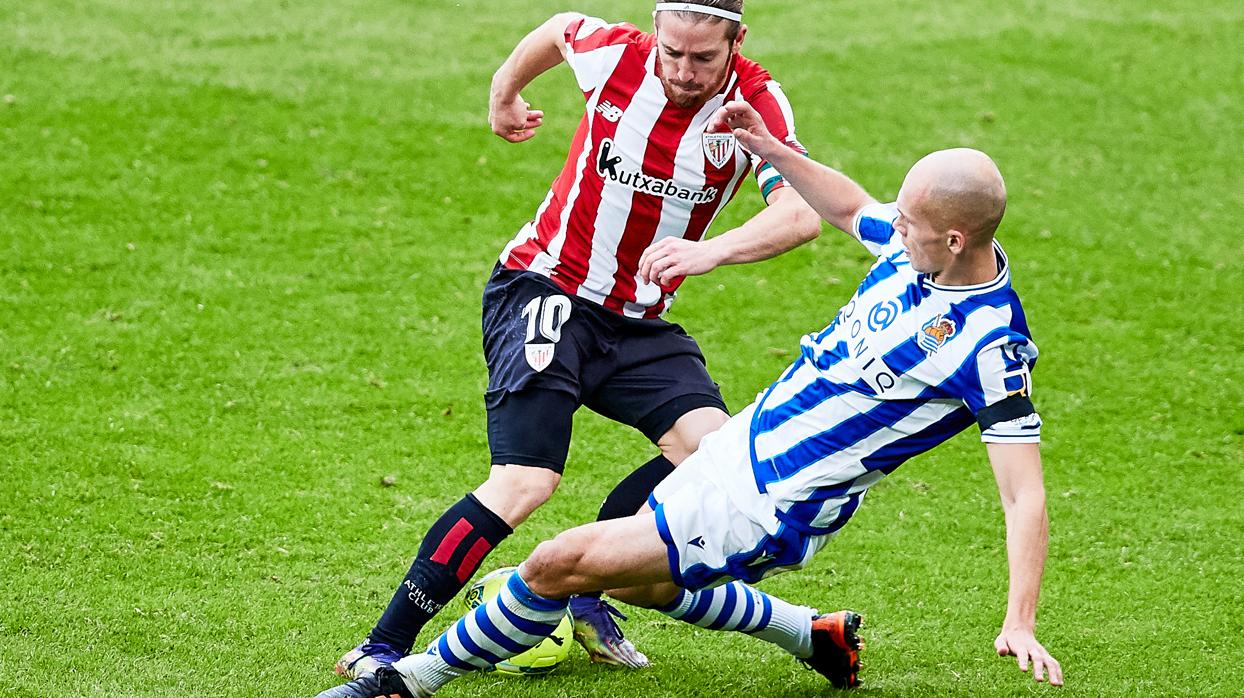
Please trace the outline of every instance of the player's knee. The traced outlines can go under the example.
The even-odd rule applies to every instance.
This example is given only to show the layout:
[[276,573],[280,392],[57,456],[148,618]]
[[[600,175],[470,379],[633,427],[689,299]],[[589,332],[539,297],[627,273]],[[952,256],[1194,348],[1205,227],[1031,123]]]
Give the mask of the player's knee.
[[476,490],[475,494],[485,505],[513,526],[526,519],[529,514],[549,499],[560,482],[560,474],[543,468],[507,465],[494,467],[488,480]]
[[667,459],[674,464],[679,464],[698,448],[701,439],[721,427],[729,418],[725,411],[712,407],[703,407],[684,414],[666,433],[659,438],[657,444]]
[[575,592],[569,586],[576,574],[578,565],[584,551],[574,537],[562,534],[552,540],[540,543],[520,567],[520,575],[532,591],[548,598],[561,598]]
[[509,483],[514,499],[526,503],[534,509],[547,501],[555,491],[559,483],[560,478],[550,471],[536,468],[534,472],[527,472],[516,478],[511,478]]

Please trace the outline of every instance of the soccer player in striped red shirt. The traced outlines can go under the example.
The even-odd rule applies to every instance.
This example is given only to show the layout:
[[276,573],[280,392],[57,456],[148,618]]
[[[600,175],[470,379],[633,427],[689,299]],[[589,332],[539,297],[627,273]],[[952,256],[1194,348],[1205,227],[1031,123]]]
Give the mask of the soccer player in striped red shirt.
[[[779,85],[759,64],[739,54],[747,29],[741,22],[743,0],[698,0],[654,5],[654,33],[574,13],[557,14],[523,38],[494,76],[489,107],[490,126],[498,136],[518,144],[535,136],[544,117],[519,95],[536,76],[566,62],[585,98],[585,113],[573,136],[567,160],[535,214],[504,249],[484,292],[484,351],[490,374],[486,398],[492,469],[486,482],[444,512],[428,533],[409,572],[367,640],[338,661],[338,673],[354,679],[409,653],[419,630],[465,585],[489,552],[551,495],[560,481],[569,445],[572,415],[581,405],[639,430],[660,447],[662,454],[629,475],[607,498],[598,518],[618,518],[636,513],[653,487],[729,416],[696,342],[678,326],[663,320],[683,279],[724,265],[765,260],[818,236],[820,218],[768,163],[743,149],[729,132],[709,132],[709,120],[726,101],[746,101],[760,113],[770,131],[797,153],[807,154],[797,140],[791,108]],[[619,613],[595,595],[573,601],[576,635],[594,661],[632,667],[649,663],[622,634],[612,617]],[[751,170],[768,206],[741,226],[705,240],[709,225],[736,193]]]

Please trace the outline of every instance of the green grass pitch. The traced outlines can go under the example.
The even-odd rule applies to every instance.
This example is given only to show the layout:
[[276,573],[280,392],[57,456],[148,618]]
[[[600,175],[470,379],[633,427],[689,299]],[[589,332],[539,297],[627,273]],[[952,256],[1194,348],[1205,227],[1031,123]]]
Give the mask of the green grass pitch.
[[[479,293],[500,248],[540,203],[583,106],[565,67],[546,76],[524,94],[549,115],[537,139],[516,147],[492,136],[485,123],[489,76],[522,34],[567,3],[542,0],[225,2],[129,0],[0,3],[0,694],[7,696],[310,696],[333,683],[331,663],[371,627],[432,519],[486,473]],[[897,471],[808,570],[767,581],[765,589],[825,609],[852,606],[867,615],[864,696],[1239,696],[1244,650],[1244,263],[1244,101],[1244,5],[1230,0],[948,2],[749,0],[747,50],[781,80],[796,109],[800,137],[816,157],[848,172],[879,197],[893,197],[907,167],[930,149],[975,146],[997,158],[1013,195],[1001,233],[1042,354],[1034,396],[1046,422],[1044,452],[1053,534],[1037,634],[1066,667],[1066,688],[1040,687],[992,652],[1006,585],[1001,511],[983,449],[972,432]],[[779,259],[690,280],[670,317],[698,337],[732,407],[741,408],[788,363],[800,335],[824,326],[869,265],[858,246],[830,229],[817,241]],[[633,675],[593,668],[579,651],[552,677],[531,680],[468,677],[444,691],[450,696],[811,696],[834,692],[776,649],[636,611],[625,628],[657,665]],[[578,418],[567,478],[557,496],[486,563],[485,570],[516,563],[541,540],[590,516],[614,481],[653,452],[640,436],[586,412]],[[580,0],[574,9],[647,25],[648,1]],[[761,204],[748,186],[714,230],[742,221]]]

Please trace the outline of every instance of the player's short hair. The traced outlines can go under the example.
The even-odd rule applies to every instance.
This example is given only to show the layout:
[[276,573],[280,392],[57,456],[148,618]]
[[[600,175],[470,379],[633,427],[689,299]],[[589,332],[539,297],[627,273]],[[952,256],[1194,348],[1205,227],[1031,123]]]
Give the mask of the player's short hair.
[[966,233],[982,245],[991,241],[1005,213],[1006,201],[1006,190],[999,180],[997,186],[985,187],[979,182],[964,182],[952,180],[936,182],[931,189],[931,199],[936,201],[936,210],[932,215],[934,225],[943,230],[954,228]]
[[[671,11],[682,20],[694,23],[717,23],[726,22],[726,39],[733,43],[737,38],[741,29],[741,23],[736,21],[697,12],[687,11]],[[700,5],[742,14],[745,0],[680,0],[689,4]]]
[[994,161],[985,153],[969,148],[952,148],[931,153],[914,165],[911,172],[920,172],[920,179],[926,188],[922,210],[939,233],[955,228],[967,235],[974,244],[984,245],[989,244],[1005,213],[1007,195],[1004,180]]

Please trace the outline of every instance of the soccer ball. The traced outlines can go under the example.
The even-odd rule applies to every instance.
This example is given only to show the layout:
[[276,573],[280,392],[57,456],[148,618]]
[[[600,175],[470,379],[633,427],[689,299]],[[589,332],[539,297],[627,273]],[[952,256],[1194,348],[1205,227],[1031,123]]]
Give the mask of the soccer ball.
[[[550,636],[531,649],[501,662],[493,668],[500,674],[525,676],[546,674],[552,671],[568,657],[572,643],[572,626],[568,612]],[[467,588],[463,599],[466,609],[470,611],[496,596],[517,568],[508,566],[489,573]]]

